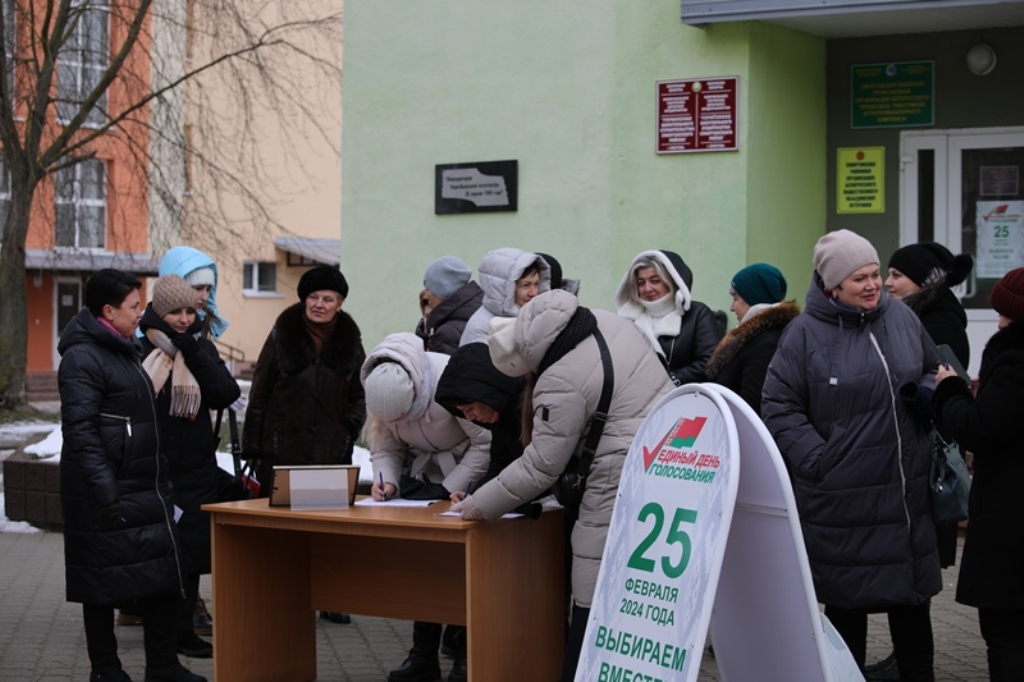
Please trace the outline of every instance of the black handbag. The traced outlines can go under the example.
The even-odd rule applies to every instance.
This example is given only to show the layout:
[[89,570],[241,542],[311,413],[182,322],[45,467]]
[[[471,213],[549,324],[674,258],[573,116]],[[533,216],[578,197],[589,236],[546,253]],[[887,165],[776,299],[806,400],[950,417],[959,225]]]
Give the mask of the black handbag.
[[952,440],[947,441],[936,431],[932,446],[932,458],[929,485],[933,520],[937,525],[956,523],[968,518],[968,504],[971,479],[957,443]]
[[602,391],[596,411],[591,421],[589,431],[580,457],[572,456],[567,466],[552,486],[552,492],[562,507],[573,508],[580,506],[597,447],[601,439],[608,416],[614,385],[614,376],[612,363],[606,342],[599,330],[595,330],[594,335],[600,351],[604,375]]

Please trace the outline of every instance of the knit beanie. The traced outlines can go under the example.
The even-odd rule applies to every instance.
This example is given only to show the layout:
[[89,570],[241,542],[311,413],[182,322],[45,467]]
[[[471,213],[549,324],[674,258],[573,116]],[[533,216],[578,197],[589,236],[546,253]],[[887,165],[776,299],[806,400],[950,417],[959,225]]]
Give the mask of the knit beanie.
[[366,410],[377,418],[387,422],[395,421],[408,412],[412,406],[415,391],[410,374],[397,362],[382,362],[374,368],[364,381]]
[[488,338],[488,346],[492,362],[497,370],[510,377],[518,377],[526,375],[529,369],[524,358],[515,350],[515,328],[516,318],[506,317],[495,317],[491,319]]
[[444,256],[432,262],[425,271],[423,283],[425,288],[433,293],[442,300],[446,299],[455,293],[470,280],[472,273],[469,267],[461,260],[453,256]]
[[841,229],[822,236],[815,245],[813,253],[813,265],[823,281],[825,289],[833,290],[855,271],[868,264],[880,264],[880,260],[874,247],[868,240],[849,230]]
[[1004,275],[995,285],[990,295],[990,302],[992,307],[997,313],[1013,320],[1024,318],[1024,268],[1017,268]]
[[154,285],[152,303],[152,308],[161,318],[171,312],[184,308],[196,309],[198,298],[194,289],[182,278],[176,275],[167,275],[158,279]]
[[190,287],[207,286],[215,286],[215,275],[213,269],[208,267],[203,267],[192,271],[184,276],[186,282]]
[[315,267],[304,273],[300,279],[297,290],[300,301],[304,301],[312,293],[316,291],[327,290],[338,292],[343,298],[347,297],[349,289],[347,282],[344,276],[337,268],[325,265]]
[[937,269],[942,271],[942,279],[951,268],[954,260],[953,254],[943,245],[933,242],[926,242],[902,247],[893,253],[887,266],[896,269],[906,276],[919,287],[923,287],[935,280],[932,275]]
[[768,304],[778,303],[784,299],[787,289],[787,283],[781,272],[775,267],[766,263],[755,263],[744,268],[735,274],[731,284],[734,291],[749,305]]

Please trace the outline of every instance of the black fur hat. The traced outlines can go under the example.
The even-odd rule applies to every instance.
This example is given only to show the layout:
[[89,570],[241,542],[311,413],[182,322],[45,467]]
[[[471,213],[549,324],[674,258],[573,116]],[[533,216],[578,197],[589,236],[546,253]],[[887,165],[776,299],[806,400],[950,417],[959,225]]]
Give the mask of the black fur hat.
[[304,273],[300,279],[297,290],[300,301],[304,301],[313,292],[323,290],[337,291],[343,298],[347,297],[349,289],[347,282],[343,274],[335,267],[323,265],[311,269]]

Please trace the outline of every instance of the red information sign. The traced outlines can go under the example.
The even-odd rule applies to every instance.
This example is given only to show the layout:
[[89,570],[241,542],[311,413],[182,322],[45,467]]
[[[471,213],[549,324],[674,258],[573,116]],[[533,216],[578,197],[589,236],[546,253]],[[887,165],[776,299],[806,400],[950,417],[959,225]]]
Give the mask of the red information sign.
[[657,154],[709,151],[731,151],[737,149],[737,105],[738,77],[722,77],[724,78],[657,81]]

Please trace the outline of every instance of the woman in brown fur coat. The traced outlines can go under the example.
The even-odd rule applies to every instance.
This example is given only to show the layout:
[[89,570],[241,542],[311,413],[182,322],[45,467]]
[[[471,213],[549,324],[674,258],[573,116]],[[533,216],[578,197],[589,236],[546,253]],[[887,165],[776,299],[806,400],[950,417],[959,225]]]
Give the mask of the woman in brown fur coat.
[[786,280],[778,269],[766,263],[755,263],[739,271],[732,280],[730,291],[733,301],[730,309],[737,317],[739,324],[723,338],[708,361],[706,369],[709,380],[727,387],[742,397],[760,417],[761,411],[761,393],[767,370],[785,326],[801,312],[794,301],[783,301],[787,288]]

